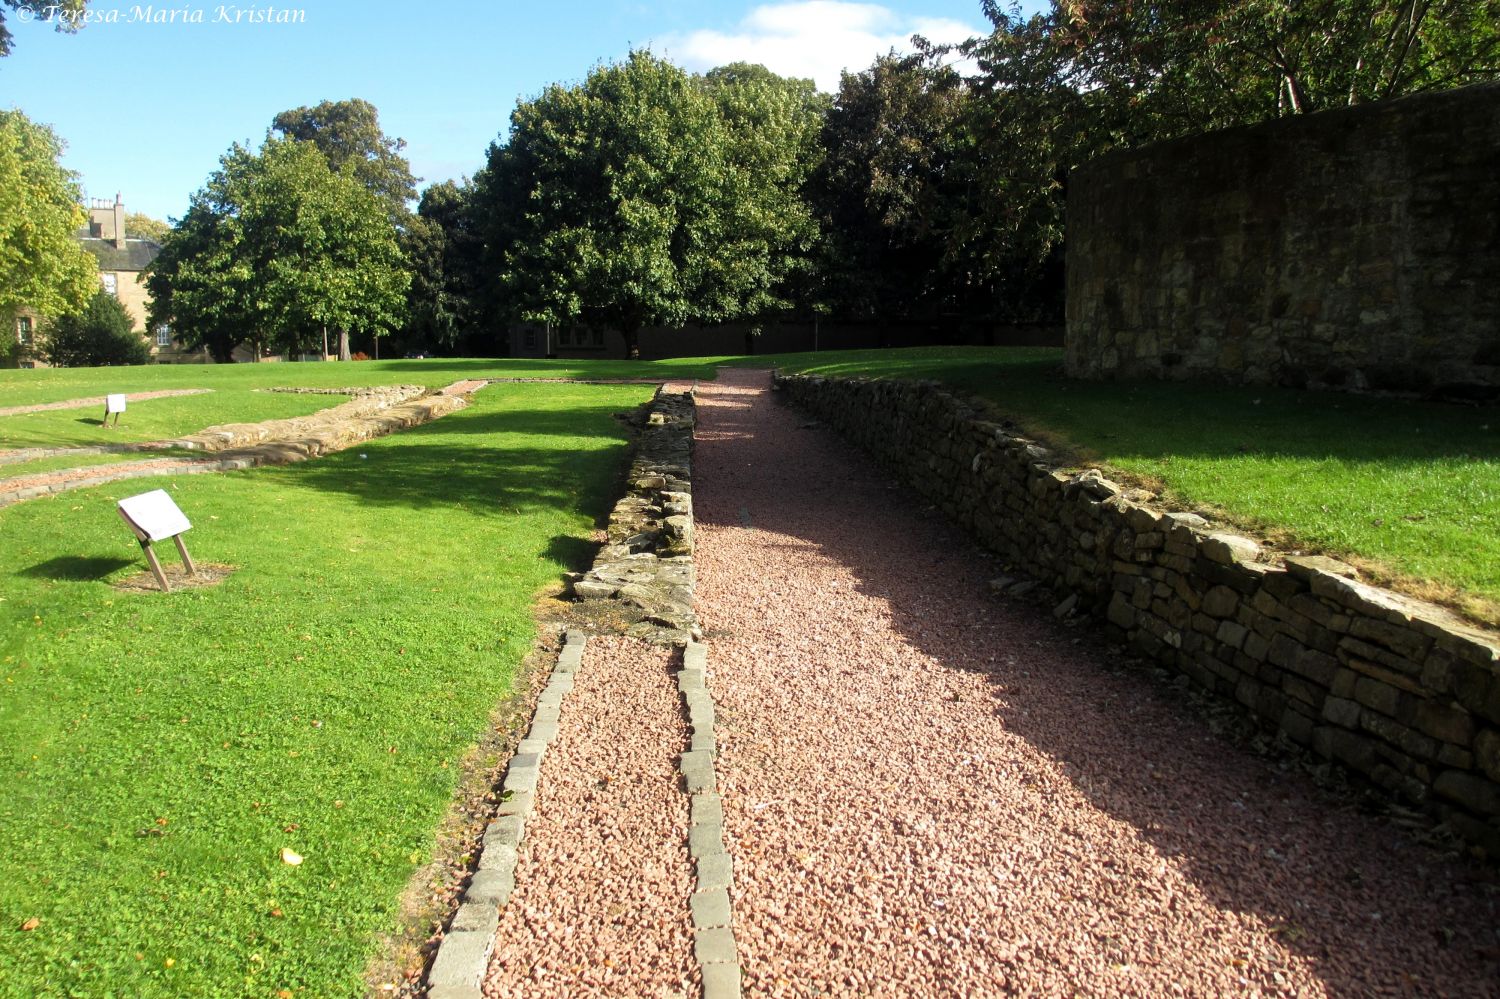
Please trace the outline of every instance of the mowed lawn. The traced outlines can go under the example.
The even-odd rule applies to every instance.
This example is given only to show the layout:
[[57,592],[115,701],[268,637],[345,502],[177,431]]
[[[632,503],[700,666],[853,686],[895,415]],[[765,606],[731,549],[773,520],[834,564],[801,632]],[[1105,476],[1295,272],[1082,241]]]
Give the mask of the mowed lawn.
[[1079,382],[1064,377],[1060,350],[1040,348],[933,348],[789,355],[755,359],[793,371],[938,380],[985,400],[1024,428],[1071,449],[1077,461],[1101,463],[1162,489],[1169,503],[1202,510],[1277,539],[1286,546],[1357,558],[1378,579],[1404,577],[1403,586],[1421,595],[1449,599],[1483,620],[1500,624],[1500,409],[1332,393],[1159,382]]
[[[363,992],[362,974],[413,870],[428,859],[463,758],[508,692],[533,635],[530,608],[536,593],[589,558],[588,534],[615,497],[627,450],[624,429],[611,416],[650,398],[648,386],[496,385],[478,392],[471,407],[434,423],[305,464],[240,473],[153,479],[67,493],[0,511],[0,996],[353,996]],[[110,585],[144,568],[139,549],[113,510],[117,497],[159,486],[168,489],[195,525],[186,537],[197,561],[235,567],[218,587],[169,594],[119,591]],[[101,373],[63,372],[45,395],[60,399],[101,392]],[[230,373],[263,376],[257,368],[191,370],[185,387],[228,385]],[[393,373],[353,364],[339,369],[379,378]],[[287,366],[276,375],[320,369],[326,385],[330,366]],[[0,384],[0,406],[17,402]]]

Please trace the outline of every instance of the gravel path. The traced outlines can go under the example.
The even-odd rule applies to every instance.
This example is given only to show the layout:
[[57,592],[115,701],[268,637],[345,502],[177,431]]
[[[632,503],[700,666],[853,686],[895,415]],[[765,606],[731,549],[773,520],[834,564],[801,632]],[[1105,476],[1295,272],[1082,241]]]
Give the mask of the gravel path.
[[736,861],[735,921],[748,995],[1475,996],[1500,994],[1500,908],[1492,878],[1419,848],[1384,821],[1358,814],[1300,777],[1231,747],[1169,695],[1028,606],[990,597],[984,584],[999,570],[906,490],[892,487],[836,440],[770,398],[765,373],[721,369],[718,382],[700,386],[695,492],[699,611],[712,650],[728,846]]
[[687,846],[689,803],[677,777],[677,759],[689,741],[667,649],[624,638],[595,638],[590,641],[561,714],[557,738],[542,760],[536,801],[516,863],[516,889],[502,913],[484,994],[495,998],[596,995],[654,997],[697,996],[697,971],[693,962],[688,899],[694,888]]

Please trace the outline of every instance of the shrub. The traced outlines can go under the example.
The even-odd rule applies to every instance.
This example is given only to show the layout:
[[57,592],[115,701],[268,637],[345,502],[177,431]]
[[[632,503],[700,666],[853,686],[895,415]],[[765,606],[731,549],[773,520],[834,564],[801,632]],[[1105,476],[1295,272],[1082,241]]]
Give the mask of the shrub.
[[117,298],[100,289],[80,313],[57,318],[52,324],[46,348],[48,359],[54,366],[69,367],[147,364],[150,359],[149,349],[141,335],[134,331],[131,318]]

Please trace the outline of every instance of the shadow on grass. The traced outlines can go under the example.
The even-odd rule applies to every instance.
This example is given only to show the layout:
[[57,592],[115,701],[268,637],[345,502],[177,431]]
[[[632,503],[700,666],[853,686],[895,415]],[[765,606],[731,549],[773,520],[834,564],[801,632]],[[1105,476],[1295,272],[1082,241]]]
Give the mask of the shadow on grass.
[[609,419],[620,407],[595,405],[567,411],[462,411],[430,424],[286,469],[291,485],[349,495],[366,504],[417,509],[462,508],[485,515],[506,516],[537,508],[578,510],[597,520],[605,514],[618,493],[629,444],[625,427]]
[[76,582],[101,580],[120,569],[137,563],[116,557],[60,556],[18,571],[20,575],[31,578]]

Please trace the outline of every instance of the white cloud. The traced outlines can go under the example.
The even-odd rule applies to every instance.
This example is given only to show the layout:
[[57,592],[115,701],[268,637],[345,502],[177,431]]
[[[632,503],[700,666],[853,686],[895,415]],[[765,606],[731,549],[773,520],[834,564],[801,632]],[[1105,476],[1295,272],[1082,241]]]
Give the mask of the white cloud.
[[701,71],[736,61],[762,64],[779,75],[814,79],[820,90],[837,93],[841,70],[862,71],[891,49],[911,52],[910,36],[918,33],[934,43],[956,43],[989,31],[951,19],[909,16],[883,5],[832,0],[796,0],[757,6],[730,32],[703,30],[669,35],[659,40],[666,56],[690,70]]

